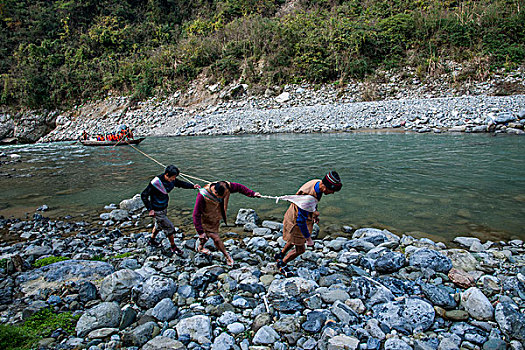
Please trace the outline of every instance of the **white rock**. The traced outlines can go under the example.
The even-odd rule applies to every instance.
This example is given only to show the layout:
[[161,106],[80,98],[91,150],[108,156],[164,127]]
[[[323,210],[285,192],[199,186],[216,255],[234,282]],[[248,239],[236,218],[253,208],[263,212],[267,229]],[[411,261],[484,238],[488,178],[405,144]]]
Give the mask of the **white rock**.
[[206,316],[202,315],[198,315],[188,318],[182,319],[175,327],[179,336],[185,334],[189,335],[192,340],[197,341],[203,337],[210,339],[212,334],[211,323],[210,318]]
[[290,98],[290,93],[286,92],[284,92],[282,93],[276,97],[275,96],[275,101],[279,103],[283,103],[289,101],[291,97]]
[[490,320],[494,319],[494,309],[488,298],[484,295],[482,291],[475,287],[471,287],[461,294],[461,304],[464,308],[469,314],[469,315],[478,320]]
[[358,348],[359,344],[359,340],[353,337],[351,337],[344,335],[338,335],[328,340],[328,350],[355,350]]
[[255,335],[253,339],[253,344],[258,345],[272,344],[279,339],[279,334],[271,327],[267,325],[260,328]]

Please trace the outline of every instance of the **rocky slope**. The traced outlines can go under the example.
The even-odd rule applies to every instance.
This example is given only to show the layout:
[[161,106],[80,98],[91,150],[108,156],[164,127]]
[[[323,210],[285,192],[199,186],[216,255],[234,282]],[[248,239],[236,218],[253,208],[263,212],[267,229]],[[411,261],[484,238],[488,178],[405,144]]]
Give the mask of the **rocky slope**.
[[23,113],[13,116],[7,113],[0,114],[0,140],[16,138],[21,142],[76,140],[85,130],[90,134],[113,131],[121,124],[131,125],[137,135],[149,135],[168,136],[238,134],[242,133],[341,132],[363,129],[382,129],[397,128],[401,130],[420,132],[439,132],[446,131],[469,132],[490,132],[522,134],[525,121],[525,71],[521,68],[512,72],[493,74],[488,80],[456,82],[454,77],[461,74],[462,67],[451,66],[452,74],[443,74],[421,82],[413,70],[400,73],[382,72],[376,82],[354,82],[341,87],[326,85],[320,87],[308,85],[287,85],[283,87],[272,87],[262,91],[240,84],[223,86],[219,84],[209,85],[204,81],[197,81],[184,92],[179,92],[164,99],[154,98],[144,102],[132,103],[128,97],[109,97],[105,100],[87,103],[62,113]]
[[[18,323],[43,308],[50,308],[56,312],[71,311],[80,316],[73,335],[57,330],[39,343],[43,347],[58,349],[224,349],[331,349],[522,349],[525,341],[525,247],[522,241],[500,242],[483,242],[471,237],[456,237],[453,248],[424,238],[418,239],[405,235],[399,237],[386,230],[367,228],[354,231],[349,227],[342,227],[339,233],[316,241],[314,246],[292,264],[296,277],[285,278],[278,273],[272,256],[283,246],[281,222],[260,221],[254,210],[240,209],[236,222],[246,233],[223,232],[222,236],[236,263],[232,269],[227,267],[221,254],[215,251],[209,256],[194,253],[195,237],[189,232],[178,231],[176,241],[186,252],[183,258],[169,255],[167,238],[162,240],[162,249],[148,246],[149,231],[140,230],[146,215],[137,196],[101,213],[99,222],[74,222],[49,220],[37,213],[32,220],[0,220],[0,228],[19,238],[22,243],[1,243],[0,254],[7,261],[6,268],[0,270],[0,320],[4,323]],[[30,264],[51,255],[71,258],[37,269]],[[211,240],[206,246],[214,250]],[[95,256],[106,261],[93,261]]]

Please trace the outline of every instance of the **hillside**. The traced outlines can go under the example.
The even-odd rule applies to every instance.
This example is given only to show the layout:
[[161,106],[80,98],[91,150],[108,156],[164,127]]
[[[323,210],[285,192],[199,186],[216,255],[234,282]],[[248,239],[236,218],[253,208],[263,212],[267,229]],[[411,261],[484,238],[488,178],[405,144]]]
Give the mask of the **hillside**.
[[[523,65],[525,57],[525,15],[522,9],[523,1],[446,1],[424,0],[415,1],[273,0],[149,0],[108,0],[50,1],[4,0],[0,5],[0,105],[16,109],[65,108],[110,94],[130,96],[136,102],[152,96],[162,96],[187,87],[196,79],[224,86],[233,82],[248,84],[251,90],[263,93],[267,87],[292,83],[331,84],[342,87],[350,80],[379,81],[384,78],[380,71],[391,70],[401,72],[408,67],[423,81],[445,74],[455,83],[486,80],[497,70],[511,70]],[[450,69],[450,61],[460,63],[462,70]]]

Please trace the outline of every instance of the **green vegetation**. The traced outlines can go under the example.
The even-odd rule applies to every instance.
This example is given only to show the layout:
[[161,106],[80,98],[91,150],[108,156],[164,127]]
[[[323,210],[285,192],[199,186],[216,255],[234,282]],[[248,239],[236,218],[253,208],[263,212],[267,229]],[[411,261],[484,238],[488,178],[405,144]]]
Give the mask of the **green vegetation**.
[[520,0],[480,0],[476,1],[398,0],[379,1],[335,0],[301,0],[297,1],[271,0],[126,0],[122,1],[108,0],[50,1],[4,0],[0,5],[0,103],[11,107],[48,108],[65,107],[112,93],[129,95],[138,100],[183,88],[197,76],[208,77],[214,82],[227,83],[240,80],[253,86],[266,86],[293,82],[330,83],[343,84],[352,78],[363,79],[373,76],[378,69],[398,69],[409,66],[414,68],[422,79],[443,72],[443,61],[450,60],[472,64],[475,69],[459,79],[484,78],[495,68],[513,68],[523,64],[525,57],[525,13]]
[[89,259],[89,260],[94,261],[106,261],[107,259],[102,255],[94,255],[94,256]]
[[7,259],[0,259],[0,268],[5,269],[7,268],[7,262],[10,260],[6,258]]
[[128,252],[126,253],[118,254],[114,256],[108,258],[111,259],[119,259],[126,258],[134,255],[133,254],[132,252]]
[[8,350],[21,349],[30,349],[32,345],[36,342],[37,338],[33,333],[29,333],[28,330],[23,327],[20,327],[0,324],[0,348]]
[[38,260],[33,263],[33,266],[38,268],[52,264],[56,262],[68,260],[71,258],[60,256],[58,257],[52,256],[50,257],[43,258]]
[[74,334],[76,323],[80,316],[74,316],[69,312],[57,314],[49,309],[43,309],[28,319],[22,326],[0,325],[0,348],[8,350],[15,349],[28,349],[33,348],[35,343],[41,338],[50,336],[52,332],[59,328],[69,334]]

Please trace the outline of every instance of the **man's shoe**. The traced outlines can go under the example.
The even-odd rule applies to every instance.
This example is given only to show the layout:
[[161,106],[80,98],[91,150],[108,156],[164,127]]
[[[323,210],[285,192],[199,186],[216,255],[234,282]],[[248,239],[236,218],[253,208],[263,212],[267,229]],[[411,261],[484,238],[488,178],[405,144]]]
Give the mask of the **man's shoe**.
[[171,252],[175,254],[180,257],[182,257],[184,254],[184,252],[176,246],[174,245],[175,246],[171,246]]
[[160,245],[160,243],[155,240],[156,239],[150,238],[149,242],[148,240],[148,245],[152,246],[153,247],[159,247]]
[[278,253],[274,255],[274,260],[276,261],[283,260],[284,256],[285,255],[281,252]]

